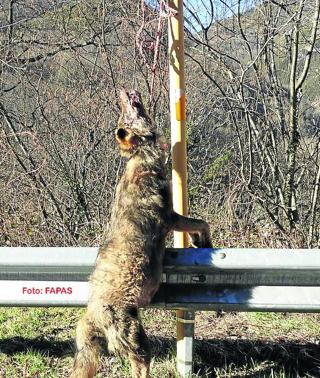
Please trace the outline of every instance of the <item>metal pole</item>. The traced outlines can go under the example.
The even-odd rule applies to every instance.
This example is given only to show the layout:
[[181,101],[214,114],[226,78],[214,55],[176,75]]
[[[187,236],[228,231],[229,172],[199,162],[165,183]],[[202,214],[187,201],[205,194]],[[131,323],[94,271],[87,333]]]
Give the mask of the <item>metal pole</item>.
[[[172,163],[172,181],[173,203],[174,210],[178,213],[186,216],[188,212],[187,203],[187,165],[186,142],[186,115],[185,92],[184,55],[184,35],[183,0],[169,0],[168,5],[176,14],[169,18],[169,30],[168,34],[169,56],[170,99],[171,129]],[[177,310],[177,367],[179,374],[183,377],[187,377],[191,375],[192,371],[193,346],[194,326],[194,312]],[[174,232],[174,246],[178,248],[188,247],[188,241],[187,234],[179,232]]]

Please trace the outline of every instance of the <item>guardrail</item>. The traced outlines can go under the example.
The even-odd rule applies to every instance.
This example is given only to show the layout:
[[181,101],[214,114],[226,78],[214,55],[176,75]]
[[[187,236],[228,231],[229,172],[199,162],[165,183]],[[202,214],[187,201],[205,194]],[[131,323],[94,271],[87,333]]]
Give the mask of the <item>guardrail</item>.
[[[161,287],[150,305],[172,309],[199,310],[249,311],[320,312],[320,250],[213,249],[167,249],[164,262],[164,268]],[[85,306],[89,295],[88,277],[93,269],[98,248],[15,248],[0,248],[0,306]],[[188,327],[194,320],[177,319]],[[188,349],[192,348],[192,343],[188,342]],[[177,356],[181,360],[185,357]]]

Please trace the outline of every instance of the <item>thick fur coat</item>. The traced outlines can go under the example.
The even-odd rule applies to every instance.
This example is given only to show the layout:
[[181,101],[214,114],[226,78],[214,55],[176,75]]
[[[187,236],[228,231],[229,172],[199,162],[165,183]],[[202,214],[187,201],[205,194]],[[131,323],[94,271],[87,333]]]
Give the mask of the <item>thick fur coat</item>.
[[165,165],[165,143],[163,137],[157,133],[151,120],[145,111],[140,94],[134,91],[122,91],[120,96],[121,110],[116,136],[121,154],[128,158],[124,173],[117,187],[112,212],[110,228],[103,244],[100,248],[95,269],[90,279],[91,293],[86,313],[79,322],[76,337],[77,351],[71,378],[90,378],[94,376],[98,365],[99,351],[98,335],[102,335],[107,339],[108,350],[117,352],[130,359],[133,377],[146,378],[150,376],[150,349],[148,340],[139,318],[138,309],[149,304],[160,283],[165,246],[166,235],[173,230],[189,232],[195,245],[202,247],[211,247],[209,228],[206,222],[181,216],[174,212],[171,199],[170,185],[167,179]]

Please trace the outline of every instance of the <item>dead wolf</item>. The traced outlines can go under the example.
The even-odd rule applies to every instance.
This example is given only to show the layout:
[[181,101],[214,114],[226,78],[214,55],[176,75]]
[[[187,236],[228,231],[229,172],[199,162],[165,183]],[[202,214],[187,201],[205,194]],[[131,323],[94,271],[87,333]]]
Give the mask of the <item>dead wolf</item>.
[[106,339],[109,351],[115,351],[128,358],[131,364],[133,378],[149,378],[150,362],[150,350],[148,340],[139,318],[138,308],[148,305],[159,286],[162,270],[166,235],[172,230],[189,232],[195,245],[199,247],[212,247],[208,224],[201,220],[184,217],[174,212],[171,198],[170,185],[166,176],[164,142],[163,136],[157,132],[152,120],[145,111],[139,92],[122,90],[120,96],[121,112],[116,133],[116,138],[122,155],[128,158],[124,173],[117,186],[109,230],[105,241],[99,251],[94,271],[90,278],[91,292],[86,313],[78,323],[76,335],[76,343],[77,351],[71,378],[90,378],[94,376],[97,368],[100,348],[97,336],[102,334]]

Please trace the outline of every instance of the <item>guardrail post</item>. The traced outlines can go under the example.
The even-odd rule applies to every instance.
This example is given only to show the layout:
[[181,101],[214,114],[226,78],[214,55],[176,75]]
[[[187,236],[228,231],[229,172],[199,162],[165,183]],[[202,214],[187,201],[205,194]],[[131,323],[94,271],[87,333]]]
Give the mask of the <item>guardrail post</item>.
[[194,324],[195,320],[194,311],[185,311],[179,310],[175,313],[177,313],[177,366],[179,374],[183,377],[188,377],[192,374],[193,360],[193,351],[194,329]]
[[[173,203],[174,210],[183,215],[187,215],[187,165],[186,142],[186,116],[185,93],[184,56],[184,37],[183,0],[168,0],[168,6],[175,12],[169,19],[169,33],[168,31],[169,58],[170,98],[171,132],[172,158],[172,181]],[[192,372],[193,340],[194,330],[194,312],[177,310],[177,367],[178,371],[182,377],[188,377]],[[174,246],[178,248],[188,247],[188,243],[187,234],[175,231],[174,236]]]

